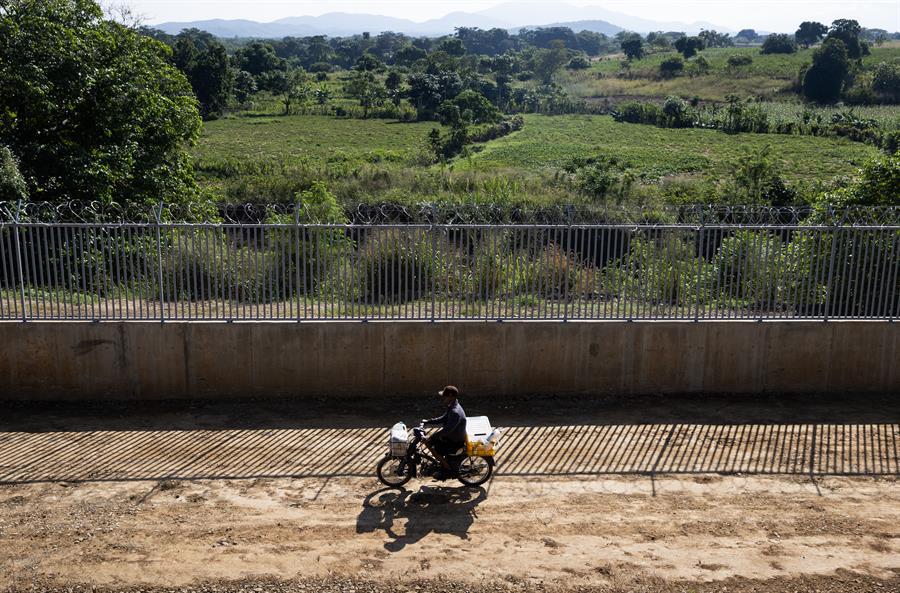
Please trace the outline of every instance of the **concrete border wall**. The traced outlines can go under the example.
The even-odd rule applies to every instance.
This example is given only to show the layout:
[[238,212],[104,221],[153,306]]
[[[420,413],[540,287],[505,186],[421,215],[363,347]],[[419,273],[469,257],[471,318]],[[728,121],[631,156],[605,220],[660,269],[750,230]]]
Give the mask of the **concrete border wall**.
[[618,322],[280,323],[29,322],[0,324],[0,400],[131,400],[306,396],[376,396],[382,394],[422,394],[451,381],[471,395],[607,393],[764,392],[900,392],[900,325],[883,322]]

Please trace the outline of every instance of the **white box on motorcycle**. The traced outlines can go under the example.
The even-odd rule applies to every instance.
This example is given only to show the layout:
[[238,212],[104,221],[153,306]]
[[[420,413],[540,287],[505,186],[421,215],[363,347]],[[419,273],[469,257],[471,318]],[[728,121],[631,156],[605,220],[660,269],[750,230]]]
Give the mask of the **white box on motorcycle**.
[[488,416],[477,416],[475,417],[468,417],[466,420],[466,429],[468,440],[473,443],[478,442],[485,442],[492,430],[492,429]]
[[400,457],[406,455],[408,448],[408,433],[406,425],[402,422],[399,422],[391,428],[390,441],[390,449],[391,455]]

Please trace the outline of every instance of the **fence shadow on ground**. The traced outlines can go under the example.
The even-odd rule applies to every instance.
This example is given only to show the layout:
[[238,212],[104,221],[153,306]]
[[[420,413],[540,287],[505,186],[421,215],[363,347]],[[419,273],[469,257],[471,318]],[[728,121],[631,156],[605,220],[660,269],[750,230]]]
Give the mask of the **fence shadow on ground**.
[[[890,397],[720,397],[682,397],[560,398],[522,398],[484,404],[476,413],[488,413],[495,422],[507,427],[498,456],[498,475],[526,477],[683,474],[702,473],[815,476],[900,476],[900,404]],[[358,405],[317,402],[134,406],[93,410],[62,406],[7,409],[0,416],[0,483],[273,478],[374,477],[375,463],[386,452],[387,428],[397,419],[393,414],[403,403]],[[407,403],[406,408],[422,414],[435,403]]]

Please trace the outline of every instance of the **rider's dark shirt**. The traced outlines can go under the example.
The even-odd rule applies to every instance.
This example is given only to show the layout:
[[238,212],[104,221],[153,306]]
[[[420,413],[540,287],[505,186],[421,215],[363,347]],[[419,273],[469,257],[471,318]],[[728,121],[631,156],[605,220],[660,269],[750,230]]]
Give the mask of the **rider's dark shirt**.
[[464,410],[457,400],[448,407],[446,414],[437,418],[431,419],[426,421],[425,425],[441,425],[441,429],[434,435],[434,438],[443,440],[454,443],[464,443],[466,438],[466,418]]

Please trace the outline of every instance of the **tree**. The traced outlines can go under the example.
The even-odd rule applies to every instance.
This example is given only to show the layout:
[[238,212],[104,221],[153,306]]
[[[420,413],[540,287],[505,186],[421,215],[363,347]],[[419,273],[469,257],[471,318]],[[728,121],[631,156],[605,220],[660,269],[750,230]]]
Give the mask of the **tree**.
[[881,62],[874,67],[872,73],[872,89],[878,93],[893,101],[900,101],[900,64],[897,63]]
[[160,200],[175,202],[188,200],[197,193],[187,146],[198,140],[201,124],[197,104],[187,78],[170,63],[172,53],[169,47],[122,25],[104,19],[101,8],[91,0],[46,0],[0,3],[0,141],[19,157],[19,167],[32,199],[53,201],[78,200],[156,203]]
[[843,42],[834,38],[829,38],[814,52],[812,65],[803,73],[802,78],[803,93],[809,99],[820,103],[835,102],[839,97],[850,66],[847,49]]
[[797,45],[793,38],[786,34],[773,33],[767,36],[762,45],[761,54],[790,54],[797,52]]
[[466,54],[466,48],[461,39],[457,38],[446,38],[438,46],[437,51],[441,51],[451,56],[458,57]]
[[434,119],[436,111],[443,101],[455,98],[463,89],[463,81],[456,71],[441,71],[436,73],[412,73],[407,80],[408,89],[407,96],[416,108],[418,120],[424,120]]
[[676,40],[674,44],[675,48],[687,59],[691,58],[699,51],[705,49],[706,45],[702,38],[695,36],[693,37],[681,37]]
[[863,54],[863,46],[861,45],[859,37],[862,29],[856,20],[846,19],[838,19],[833,22],[826,39],[836,39],[842,41],[846,48],[847,54],[850,59],[859,59]]
[[385,88],[387,89],[388,97],[395,106],[399,107],[402,100],[402,93],[401,89],[403,82],[403,76],[395,70],[393,70],[387,74],[385,81]]
[[807,48],[812,45],[820,41],[828,31],[828,27],[821,23],[813,21],[806,21],[801,23],[795,34],[795,41]]
[[558,40],[551,42],[551,47],[547,49],[539,51],[536,55],[534,67],[535,75],[545,84],[549,84],[553,81],[553,76],[569,62],[569,54],[562,41]]
[[372,72],[382,70],[385,68],[385,64],[370,52],[367,52],[358,58],[355,65],[355,69],[359,71]]
[[363,117],[367,119],[370,109],[383,105],[388,96],[387,89],[378,81],[373,73],[364,71],[359,71],[353,78],[347,88],[348,94],[359,101],[360,106],[364,109]]
[[240,105],[246,103],[250,96],[257,92],[257,86],[255,78],[249,72],[243,71],[238,71],[234,76],[234,84],[233,86],[235,98]]
[[578,48],[589,56],[598,56],[603,52],[604,48],[608,45],[609,41],[605,34],[585,30],[576,34]]
[[313,93],[314,97],[316,101],[320,106],[324,106],[330,101],[331,97],[331,91],[326,87],[322,86],[315,89]]
[[497,123],[502,119],[502,115],[496,107],[486,97],[472,90],[466,90],[453,99],[442,103],[439,109],[440,121],[445,125],[454,125],[454,121],[460,122],[466,125],[492,123]]
[[700,39],[702,39],[706,47],[712,48],[717,47],[729,47],[733,46],[733,41],[729,34],[721,33],[714,30],[702,30],[698,35]]
[[743,29],[737,33],[736,38],[741,38],[745,39],[749,42],[752,42],[756,40],[758,36],[757,32],[753,29]]
[[310,95],[310,89],[307,83],[308,77],[305,71],[299,68],[286,71],[282,70],[275,70],[265,73],[262,78],[262,85],[274,94],[279,95],[284,108],[284,115],[290,115],[296,103],[305,101]]
[[224,46],[217,42],[213,42],[200,53],[189,75],[192,87],[201,105],[201,115],[208,117],[219,115],[223,113],[227,107],[231,96],[234,83],[234,73],[229,64],[229,59]]
[[637,59],[641,59],[643,55],[643,40],[640,35],[635,32],[624,37],[621,42],[621,48],[628,60]]
[[413,45],[406,45],[394,54],[394,64],[400,66],[410,66],[419,60],[424,59],[427,55],[426,51]]
[[668,78],[673,77],[684,69],[684,60],[679,56],[673,56],[675,57],[668,58],[661,63],[659,68],[661,76]]
[[258,78],[267,73],[276,70],[284,70],[286,66],[283,60],[276,55],[274,49],[270,44],[256,41],[251,43],[235,52],[235,62],[238,68],[250,73]]

